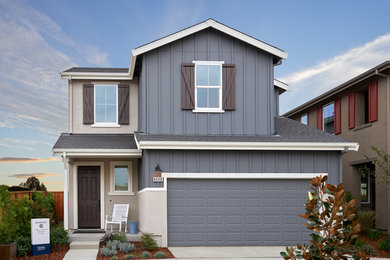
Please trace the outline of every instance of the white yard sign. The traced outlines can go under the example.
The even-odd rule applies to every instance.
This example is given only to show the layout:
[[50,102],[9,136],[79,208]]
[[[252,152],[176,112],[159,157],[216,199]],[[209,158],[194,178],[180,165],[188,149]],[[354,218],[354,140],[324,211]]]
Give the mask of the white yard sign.
[[31,219],[31,233],[32,245],[50,244],[50,219],[48,218],[37,218],[35,219]]

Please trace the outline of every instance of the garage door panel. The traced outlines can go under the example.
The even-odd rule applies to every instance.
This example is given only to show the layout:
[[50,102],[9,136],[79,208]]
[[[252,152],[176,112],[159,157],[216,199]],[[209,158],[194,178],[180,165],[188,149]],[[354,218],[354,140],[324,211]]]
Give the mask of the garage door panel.
[[298,214],[304,213],[304,205],[307,194],[308,180],[191,180],[169,179],[167,195],[168,199],[168,246],[174,246],[251,245],[291,245],[300,242],[307,242],[309,232],[305,230],[304,221]]

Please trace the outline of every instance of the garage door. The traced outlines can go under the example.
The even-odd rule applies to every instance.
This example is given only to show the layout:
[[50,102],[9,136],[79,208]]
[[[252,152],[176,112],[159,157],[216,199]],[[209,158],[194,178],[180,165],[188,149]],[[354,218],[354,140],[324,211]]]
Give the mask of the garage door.
[[309,233],[304,225],[305,221],[297,215],[304,213],[304,203],[307,198],[309,180],[258,180],[248,179],[244,180],[208,179],[199,180],[193,179],[168,179],[167,197],[168,201],[168,246],[205,246],[250,245],[294,245],[298,242],[307,242]]

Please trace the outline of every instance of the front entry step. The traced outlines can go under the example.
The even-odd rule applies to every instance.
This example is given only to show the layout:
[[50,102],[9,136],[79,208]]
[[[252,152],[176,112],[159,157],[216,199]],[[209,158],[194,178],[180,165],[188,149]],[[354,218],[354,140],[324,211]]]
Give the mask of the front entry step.
[[99,241],[72,241],[70,245],[70,249],[99,249]]

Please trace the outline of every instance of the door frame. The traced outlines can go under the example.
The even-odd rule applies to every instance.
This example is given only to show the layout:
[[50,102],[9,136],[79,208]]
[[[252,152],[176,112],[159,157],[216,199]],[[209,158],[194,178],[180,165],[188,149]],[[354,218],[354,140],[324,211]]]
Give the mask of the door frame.
[[102,161],[97,161],[95,162],[78,162],[74,163],[73,170],[73,196],[74,212],[73,216],[74,220],[74,229],[78,229],[78,167],[81,166],[99,166],[100,168],[100,206],[101,210],[100,223],[100,228],[103,229],[105,224],[104,217],[105,213],[104,202],[104,162]]

